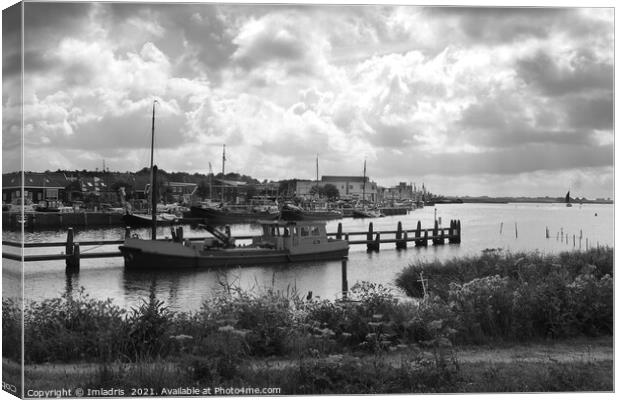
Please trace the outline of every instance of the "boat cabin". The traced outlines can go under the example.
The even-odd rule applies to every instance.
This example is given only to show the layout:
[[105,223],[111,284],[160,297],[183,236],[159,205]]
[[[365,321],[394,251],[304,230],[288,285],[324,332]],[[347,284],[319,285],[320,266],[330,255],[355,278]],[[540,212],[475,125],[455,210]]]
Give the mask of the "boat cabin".
[[317,221],[260,221],[263,231],[261,236],[253,238],[253,245],[264,247],[270,247],[279,250],[289,249],[300,247],[314,246],[326,243],[330,241],[327,236],[325,222]]

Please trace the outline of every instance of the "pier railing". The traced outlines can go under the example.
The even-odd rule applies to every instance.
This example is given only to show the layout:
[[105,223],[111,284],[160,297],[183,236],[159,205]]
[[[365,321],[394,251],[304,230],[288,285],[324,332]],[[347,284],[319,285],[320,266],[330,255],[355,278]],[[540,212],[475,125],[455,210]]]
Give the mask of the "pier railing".
[[[371,221],[367,231],[343,232],[342,226],[340,222],[336,232],[327,233],[328,237],[347,240],[352,245],[366,245],[369,252],[379,252],[381,244],[390,243],[395,243],[396,249],[406,249],[410,242],[417,246],[428,246],[429,241],[434,245],[441,245],[447,242],[457,244],[461,242],[461,225],[460,220],[451,220],[449,227],[439,227],[436,220],[433,228],[423,229],[419,220],[416,229],[403,229],[401,222],[398,222],[396,230],[375,231]],[[81,252],[81,246],[95,246],[118,245],[123,244],[125,240],[95,240],[75,241],[73,228],[68,228],[66,241],[35,243],[25,243],[3,240],[1,245],[10,247],[25,248],[64,247],[65,251],[54,254],[18,254],[2,251],[2,257],[7,259],[25,262],[60,260],[65,260],[67,270],[79,270],[81,259],[121,257],[121,251],[90,252],[91,249]],[[184,239],[192,242],[205,240],[211,236],[203,237],[188,237]],[[183,237],[182,228],[178,227],[172,232],[172,236]],[[246,235],[244,236],[234,236],[235,240],[250,240],[256,235]],[[129,237],[131,232],[128,226],[125,230],[125,237]],[[158,239],[165,242],[171,240],[170,238]],[[366,237],[362,239],[353,239],[358,236]]]

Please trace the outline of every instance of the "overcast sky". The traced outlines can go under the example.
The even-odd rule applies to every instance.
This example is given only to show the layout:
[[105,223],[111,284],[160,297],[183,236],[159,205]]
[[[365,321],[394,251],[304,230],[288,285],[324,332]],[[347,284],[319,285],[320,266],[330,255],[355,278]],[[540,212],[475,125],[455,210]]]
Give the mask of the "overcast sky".
[[[574,196],[613,197],[613,9],[429,8],[406,6],[298,6],[76,3],[72,4],[25,3],[25,39],[24,123],[26,170],[101,169],[103,162],[112,170],[137,170],[149,165],[152,99],[157,100],[155,164],[168,171],[209,172],[209,161],[216,173],[221,171],[222,144],[227,148],[226,169],[262,179],[314,178],[317,152],[321,175],[361,175],[365,158],[369,176],[383,187],[403,182],[424,183],[432,192],[450,195],[563,195],[569,188]],[[12,32],[5,19],[3,65],[3,171],[15,170],[17,143],[19,99],[11,95],[19,81],[19,66],[6,43]]]

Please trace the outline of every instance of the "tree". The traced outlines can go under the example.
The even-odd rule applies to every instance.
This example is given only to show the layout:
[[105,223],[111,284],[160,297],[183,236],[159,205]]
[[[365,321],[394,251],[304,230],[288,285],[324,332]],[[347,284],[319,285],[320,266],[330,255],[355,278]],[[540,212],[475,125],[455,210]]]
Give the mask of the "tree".
[[203,179],[199,182],[197,186],[196,193],[199,197],[203,199],[209,196],[210,194],[210,188],[208,182]]
[[318,193],[319,197],[324,197],[330,200],[338,199],[340,195],[339,196],[339,191],[335,185],[331,184],[327,184],[323,186],[314,186],[310,189],[309,194],[313,195]]

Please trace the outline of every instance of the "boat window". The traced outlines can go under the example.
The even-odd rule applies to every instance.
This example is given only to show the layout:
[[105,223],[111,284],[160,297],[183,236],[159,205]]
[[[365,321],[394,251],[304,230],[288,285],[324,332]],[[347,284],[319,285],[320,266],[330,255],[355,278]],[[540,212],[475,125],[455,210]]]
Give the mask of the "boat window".
[[301,236],[309,236],[310,232],[310,231],[309,227],[305,226],[301,226],[303,227],[300,227],[301,231]]
[[319,236],[319,228],[316,226],[312,226],[311,229],[311,235],[314,236]]

